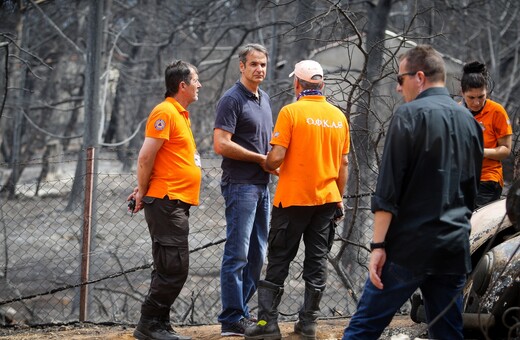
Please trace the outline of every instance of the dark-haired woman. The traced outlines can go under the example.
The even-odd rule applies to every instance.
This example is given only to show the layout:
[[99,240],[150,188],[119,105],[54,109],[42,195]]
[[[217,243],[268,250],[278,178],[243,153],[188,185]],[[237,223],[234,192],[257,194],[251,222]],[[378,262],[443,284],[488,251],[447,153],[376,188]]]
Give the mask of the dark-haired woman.
[[461,84],[463,103],[470,111],[482,127],[484,140],[484,155],[479,190],[476,202],[477,208],[500,198],[504,182],[503,179],[503,173],[501,161],[509,156],[511,152],[512,142],[512,127],[508,115],[502,105],[488,98],[488,84],[489,76],[485,65],[477,61],[464,65]]

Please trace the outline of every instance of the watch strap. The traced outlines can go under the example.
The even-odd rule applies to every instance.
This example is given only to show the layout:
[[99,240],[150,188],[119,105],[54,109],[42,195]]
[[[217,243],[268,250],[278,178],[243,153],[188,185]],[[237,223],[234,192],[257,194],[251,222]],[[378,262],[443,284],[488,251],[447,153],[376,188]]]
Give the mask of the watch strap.
[[382,241],[384,242],[380,242],[376,243],[372,242],[370,244],[370,249],[371,251],[375,249],[384,249],[386,245],[386,242]]

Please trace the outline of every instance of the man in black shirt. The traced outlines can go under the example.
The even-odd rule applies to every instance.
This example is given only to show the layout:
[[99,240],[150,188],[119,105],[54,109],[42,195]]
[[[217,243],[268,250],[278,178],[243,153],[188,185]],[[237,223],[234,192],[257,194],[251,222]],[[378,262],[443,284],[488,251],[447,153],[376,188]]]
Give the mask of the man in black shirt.
[[397,91],[402,95],[406,103],[399,108],[392,119],[386,138],[376,191],[372,201],[372,210],[374,214],[374,229],[369,268],[369,276],[356,312],[345,331],[343,339],[378,339],[384,329],[390,322],[395,313],[417,288],[421,288],[429,326],[429,338],[440,339],[463,339],[462,326],[462,289],[471,266],[469,247],[470,221],[478,188],[483,154],[482,131],[467,109],[452,100],[445,86],[445,66],[440,54],[429,45],[421,45],[409,50],[400,57]]

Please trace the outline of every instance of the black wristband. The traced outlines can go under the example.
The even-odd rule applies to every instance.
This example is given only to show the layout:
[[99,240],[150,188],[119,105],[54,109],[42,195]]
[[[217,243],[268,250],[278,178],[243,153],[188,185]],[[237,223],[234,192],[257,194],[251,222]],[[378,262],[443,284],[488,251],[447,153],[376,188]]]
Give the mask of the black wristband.
[[370,249],[371,251],[375,249],[383,248],[384,249],[386,245],[386,242],[382,241],[384,242],[374,243],[370,243]]

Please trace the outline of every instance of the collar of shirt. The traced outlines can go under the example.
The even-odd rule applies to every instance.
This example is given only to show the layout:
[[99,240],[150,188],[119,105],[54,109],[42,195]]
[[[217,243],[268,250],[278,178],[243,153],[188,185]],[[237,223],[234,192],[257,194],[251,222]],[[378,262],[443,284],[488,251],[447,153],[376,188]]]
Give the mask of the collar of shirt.
[[175,98],[171,97],[166,97],[166,99],[165,100],[173,104],[177,111],[182,115],[187,118],[189,118],[189,111],[184,108]]
[[320,90],[308,89],[309,90],[305,90],[301,91],[297,97],[297,99],[298,101],[301,97],[306,96],[313,95],[317,95],[322,96],[322,92]]
[[257,102],[260,102],[261,98],[261,91],[259,87],[258,92],[258,97],[253,93],[250,91],[238,80],[236,84],[237,84],[240,89],[245,93],[247,97]]
[[445,87],[430,87],[419,94],[416,98],[417,99],[433,95],[449,95],[448,89]]

